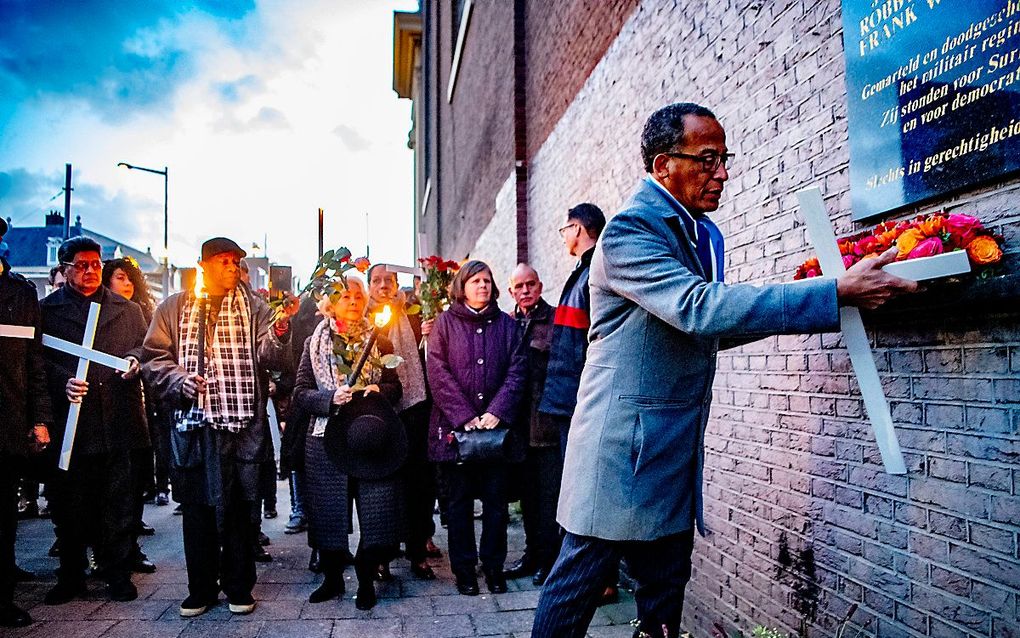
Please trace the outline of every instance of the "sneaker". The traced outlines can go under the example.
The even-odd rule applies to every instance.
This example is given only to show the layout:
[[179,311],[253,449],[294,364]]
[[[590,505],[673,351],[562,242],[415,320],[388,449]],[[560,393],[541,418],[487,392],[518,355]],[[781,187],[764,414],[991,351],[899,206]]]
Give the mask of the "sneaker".
[[274,519],[278,517],[278,513],[275,507],[265,509],[264,514],[264,519]]
[[179,613],[181,617],[188,618],[195,617],[204,614],[210,608],[216,605],[217,601],[215,599],[211,600],[203,600],[193,595],[189,595],[180,605]]
[[243,599],[235,601],[229,601],[229,611],[234,614],[241,615],[250,614],[256,608],[256,602],[250,594]]
[[167,492],[161,492],[156,495],[155,502],[156,506],[167,506],[169,503],[169,498]]

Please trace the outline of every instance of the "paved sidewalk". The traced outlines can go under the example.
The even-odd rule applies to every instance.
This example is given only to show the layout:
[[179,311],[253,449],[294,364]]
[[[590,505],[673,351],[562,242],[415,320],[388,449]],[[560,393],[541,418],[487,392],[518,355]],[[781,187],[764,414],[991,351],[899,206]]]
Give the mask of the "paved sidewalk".
[[[289,507],[285,481],[279,484],[280,518],[264,522],[263,530],[272,538],[273,563],[259,565],[259,580],[254,593],[259,605],[250,616],[232,616],[221,599],[221,605],[197,619],[181,620],[177,610],[187,591],[179,517],[172,516],[172,507],[146,506],[145,519],[158,533],[143,540],[145,550],[158,567],[156,574],[134,576],[140,599],[126,604],[106,601],[101,582],[89,579],[90,596],[62,606],[44,606],[40,600],[53,582],[57,560],[46,556],[54,537],[49,519],[24,521],[20,524],[17,553],[19,565],[37,574],[38,582],[18,584],[17,601],[30,612],[37,623],[23,630],[0,629],[0,636],[78,638],[268,638],[422,637],[449,638],[468,636],[528,637],[539,592],[525,579],[510,581],[508,594],[467,597],[457,594],[446,557],[432,561],[438,577],[434,582],[414,579],[402,558],[392,563],[394,582],[376,585],[381,601],[369,612],[357,610],[352,599],[357,584],[351,567],[345,572],[348,593],[343,600],[311,605],[306,599],[322,578],[306,570],[309,555],[305,534],[287,535],[283,533]],[[622,590],[620,603],[598,609],[588,636],[600,638],[629,638],[633,630],[629,623],[636,614],[632,595]],[[519,518],[513,517],[510,532],[510,562],[518,558],[523,547],[523,533]],[[440,529],[435,541],[446,552],[445,530]]]

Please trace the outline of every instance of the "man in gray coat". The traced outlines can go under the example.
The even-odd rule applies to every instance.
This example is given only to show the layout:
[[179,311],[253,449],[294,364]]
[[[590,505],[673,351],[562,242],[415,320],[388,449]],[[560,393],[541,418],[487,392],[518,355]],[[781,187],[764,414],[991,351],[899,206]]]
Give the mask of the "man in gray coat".
[[589,348],[567,446],[557,519],[566,532],[559,556],[545,584],[534,621],[532,638],[585,636],[606,574],[623,557],[638,585],[636,596],[640,624],[635,636],[679,636],[685,585],[690,577],[693,529],[702,527],[702,475],[704,442],[717,349],[770,335],[837,331],[840,304],[873,309],[894,295],[915,290],[917,284],[888,275],[880,268],[894,259],[895,251],[857,264],[839,278],[760,286],[723,284],[723,236],[705,213],[716,210],[728,175],[725,131],[710,110],[696,104],[678,103],[656,111],[645,124],[640,145],[647,175],[621,211],[610,221],[593,256],[590,277],[592,312]]

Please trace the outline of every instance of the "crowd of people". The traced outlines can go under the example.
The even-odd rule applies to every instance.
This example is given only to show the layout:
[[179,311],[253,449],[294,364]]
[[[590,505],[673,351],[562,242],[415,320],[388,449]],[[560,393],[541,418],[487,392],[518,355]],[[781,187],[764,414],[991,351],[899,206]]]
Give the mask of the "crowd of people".
[[[5,416],[4,477],[4,584],[0,624],[19,627],[32,621],[12,600],[18,570],[13,553],[19,499],[34,507],[41,480],[57,538],[50,553],[60,558],[56,584],[45,594],[44,603],[58,606],[84,594],[89,571],[105,580],[109,599],[126,602],[138,596],[130,574],[158,569],[143,552],[138,537],[152,530],[142,521],[143,503],[179,503],[190,592],[180,606],[181,617],[195,617],[215,605],[222,590],[232,613],[252,612],[257,560],[272,560],[260,542],[262,517],[276,517],[276,473],[290,482],[291,512],[287,533],[307,532],[312,555],[308,567],[324,575],[309,601],[320,603],[344,595],[343,569],[352,563],[358,580],[357,607],[368,610],[376,604],[375,581],[389,578],[389,563],[403,555],[416,579],[435,579],[431,561],[444,554],[433,542],[437,499],[448,530],[450,563],[460,594],[478,595],[478,561],[489,592],[505,593],[508,578],[530,577],[541,585],[558,553],[559,531],[555,518],[564,439],[587,343],[587,267],[606,218],[596,206],[584,203],[570,210],[560,231],[568,252],[579,260],[558,310],[544,300],[538,273],[525,263],[515,269],[506,288],[516,303],[512,314],[499,310],[499,288],[488,265],[478,260],[463,264],[451,283],[449,309],[429,321],[409,309],[416,304],[414,289],[400,290],[396,274],[381,263],[341,280],[339,294],[288,301],[279,315],[247,283],[243,249],[228,238],[210,238],[200,249],[206,299],[186,290],[156,305],[138,266],[129,259],[101,260],[102,248],[88,237],[74,237],[61,244],[54,292],[37,302],[34,286],[4,265],[0,291],[14,296],[4,323],[35,327],[33,339],[4,339],[3,406],[18,405]],[[78,355],[40,346],[42,333],[81,344],[92,302],[101,305],[91,349],[127,360],[126,372],[93,363],[85,378],[77,378]],[[528,548],[520,561],[506,567],[510,499],[520,501]],[[497,451],[477,460],[462,458],[455,433],[503,432]],[[68,469],[56,469],[68,413],[74,404],[79,412]],[[278,467],[266,406],[284,416]],[[375,332],[369,318],[387,305],[394,318]],[[475,500],[482,502],[480,545],[475,538]],[[205,352],[199,357],[201,313],[205,311]],[[363,353],[365,361],[358,380],[347,378]],[[357,514],[358,545],[352,555],[349,542]],[[396,355],[397,366],[381,364],[384,355]]]
[[[245,252],[230,238],[211,238],[200,247],[205,296],[181,291],[155,307],[139,270],[130,260],[102,261],[100,245],[85,236],[66,240],[58,250],[63,285],[39,302],[33,286],[0,259],[0,324],[35,328],[30,338],[0,335],[0,499],[0,626],[25,626],[32,618],[14,604],[17,485],[23,476],[42,477],[56,533],[57,579],[43,602],[61,605],[83,594],[90,556],[111,600],[128,601],[138,596],[130,574],[155,569],[140,548],[146,494],[165,504],[168,490],[180,507],[188,587],[179,615],[200,616],[225,595],[231,613],[246,614],[255,610],[256,560],[266,560],[259,521],[276,515],[276,472],[290,482],[291,512],[287,533],[307,531],[311,568],[323,575],[309,602],[322,603],[344,595],[344,566],[354,565],[359,609],[376,605],[375,581],[390,578],[388,564],[403,555],[416,579],[435,579],[435,503],[448,530],[448,558],[461,595],[479,595],[478,565],[489,593],[507,592],[507,579],[529,577],[542,589],[533,636],[583,636],[597,604],[615,599],[621,557],[638,583],[639,635],[677,636],[695,529],[701,526],[702,443],[717,349],[766,335],[837,329],[839,304],[872,308],[917,286],[882,272],[893,253],[856,265],[840,278],[761,286],[723,284],[723,235],[705,214],[717,209],[731,159],[722,126],[706,108],[681,102],[652,114],[642,134],[641,151],[647,176],[609,226],[601,209],[587,202],[568,209],[557,232],[576,263],[555,306],[545,299],[537,269],[522,263],[513,270],[506,289],[516,303],[509,314],[498,306],[501,285],[483,260],[463,262],[450,284],[448,308],[429,321],[414,312],[416,292],[399,290],[396,273],[381,265],[358,267],[368,278],[339,273],[319,298],[289,299],[274,311],[243,278]],[[43,332],[125,360],[121,371],[95,363],[79,378],[77,355],[41,346]],[[508,503],[520,500],[526,548],[521,559],[507,567]],[[270,417],[274,408],[285,423],[277,468]],[[78,414],[72,443],[63,441],[69,411]],[[481,501],[481,538],[475,540],[475,501]],[[71,448],[67,470],[57,469],[60,448]],[[96,325],[88,323],[93,302],[102,305]],[[368,319],[386,310],[392,317],[381,325]],[[351,553],[356,512],[359,541]]]

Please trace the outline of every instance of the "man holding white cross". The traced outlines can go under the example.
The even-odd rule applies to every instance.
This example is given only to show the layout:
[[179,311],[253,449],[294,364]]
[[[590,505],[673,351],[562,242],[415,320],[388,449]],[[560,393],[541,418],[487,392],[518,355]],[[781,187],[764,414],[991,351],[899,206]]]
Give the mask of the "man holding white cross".
[[760,286],[723,283],[723,235],[706,214],[718,208],[732,158],[722,126],[709,109],[690,103],[677,103],[654,112],[645,124],[640,143],[646,175],[622,210],[608,224],[592,258],[590,278],[591,306],[590,344],[570,427],[557,518],[566,532],[558,558],[544,586],[535,617],[532,638],[584,637],[602,589],[603,577],[623,557],[638,585],[636,597],[640,625],[635,635],[663,638],[679,636],[685,586],[690,576],[694,529],[701,529],[704,431],[708,421],[717,350],[771,335],[838,331],[840,305],[873,309],[895,295],[916,290],[918,284],[885,273],[881,268],[895,259],[895,248],[876,259],[860,261],[839,278]]
[[57,253],[67,284],[40,301],[44,334],[76,344],[82,343],[92,302],[101,306],[91,351],[126,359],[130,365],[124,373],[97,363],[89,367],[86,379],[76,379],[79,357],[51,347],[45,349],[50,398],[53,404],[56,424],[51,451],[60,451],[65,434],[64,425],[72,403],[80,403],[68,470],[54,468],[47,483],[60,555],[57,583],[44,597],[47,604],[64,604],[85,592],[86,546],[92,546],[107,583],[107,593],[112,600],[125,601],[138,597],[130,578],[129,553],[133,546],[130,450],[149,445],[139,374],[142,345],[147,326],[139,306],[101,285],[101,247],[94,240],[79,235],[64,242]]
[[[0,627],[23,627],[32,623],[31,616],[13,603],[15,583],[15,539],[17,527],[17,487],[19,468],[28,454],[42,451],[49,443],[48,427],[52,420],[41,349],[40,315],[35,286],[22,276],[12,273],[6,260],[0,255],[0,372]],[[0,241],[6,232],[8,224],[0,217]]]

